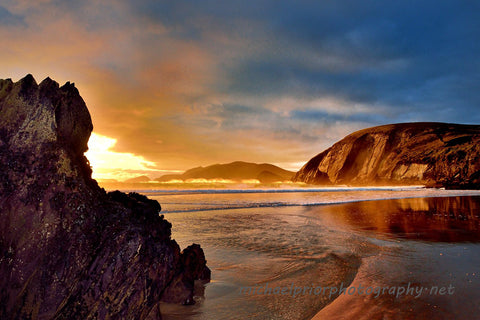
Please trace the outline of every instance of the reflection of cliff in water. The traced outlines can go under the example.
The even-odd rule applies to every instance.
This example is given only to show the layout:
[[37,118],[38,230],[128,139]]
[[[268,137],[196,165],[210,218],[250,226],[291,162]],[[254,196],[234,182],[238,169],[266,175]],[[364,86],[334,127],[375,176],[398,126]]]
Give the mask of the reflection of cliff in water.
[[321,209],[322,214],[327,214],[327,218],[336,224],[348,225],[359,231],[373,232],[376,237],[398,237],[415,240],[449,242],[480,241],[480,197],[474,196],[459,197],[421,198],[391,200],[369,201],[328,206]]

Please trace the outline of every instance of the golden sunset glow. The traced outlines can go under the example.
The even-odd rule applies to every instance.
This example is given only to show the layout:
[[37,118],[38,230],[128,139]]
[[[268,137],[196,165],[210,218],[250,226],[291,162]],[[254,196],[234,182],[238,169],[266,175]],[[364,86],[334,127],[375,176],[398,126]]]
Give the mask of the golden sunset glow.
[[[94,168],[94,176],[101,179],[124,179],[146,175],[152,178],[201,166],[238,161],[273,164],[290,171],[297,171],[311,158],[352,132],[382,124],[421,121],[479,123],[480,115],[475,109],[478,103],[477,76],[477,59],[473,46],[479,43],[475,27],[478,21],[465,6],[452,5],[445,16],[442,10],[432,11],[429,19],[414,17],[419,11],[398,1],[384,7],[345,4],[340,0],[333,5],[287,2],[271,10],[269,2],[259,1],[257,5],[265,14],[257,15],[243,2],[204,3],[192,1],[21,1],[5,0],[0,5],[0,36],[4,49],[0,53],[0,69],[3,77],[17,81],[30,73],[40,82],[47,76],[62,84],[68,81],[75,83],[91,114],[95,129],[106,137],[97,145],[98,135],[93,135],[88,156]],[[437,28],[426,28],[422,22],[431,21],[446,21]],[[458,30],[458,37],[450,36],[452,30]],[[409,38],[411,31],[414,41],[398,41]],[[438,69],[439,62],[450,68]],[[452,51],[450,41],[456,41]],[[403,9],[410,14],[402,16]]]
[[144,157],[129,153],[124,153],[116,152],[111,150],[117,142],[117,139],[94,133],[92,133],[88,145],[89,149],[85,154],[89,160],[93,170],[93,178],[101,180],[112,179],[119,180],[119,181],[135,177],[140,174],[144,174],[150,172],[156,172],[156,163],[144,159]]

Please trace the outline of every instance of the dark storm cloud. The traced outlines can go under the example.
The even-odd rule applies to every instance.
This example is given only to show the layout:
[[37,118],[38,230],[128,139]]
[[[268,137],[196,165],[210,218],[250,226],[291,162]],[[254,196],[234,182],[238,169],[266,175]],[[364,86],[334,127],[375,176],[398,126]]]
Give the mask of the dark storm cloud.
[[167,169],[186,169],[192,166],[239,160],[285,163],[304,161],[352,131],[368,126],[405,121],[439,121],[465,123],[480,123],[480,60],[480,3],[476,1],[372,1],[339,0],[335,1],[278,0],[238,1],[213,0],[199,1],[192,0],[174,1],[133,0],[79,1],[43,0],[38,2],[5,0],[0,9],[0,35],[7,50],[0,51],[0,63],[7,77],[18,78],[29,72],[76,82],[89,105],[97,132],[116,138],[115,150],[142,155]]
[[0,27],[1,25],[8,26],[16,26],[25,27],[26,25],[24,19],[24,17],[12,13],[4,7],[0,6]]
[[296,110],[291,113],[291,119],[295,120],[313,122],[320,123],[318,122],[333,121],[355,122],[372,123],[384,123],[389,120],[383,115],[372,113],[354,113],[350,115],[334,114],[328,113],[324,111],[320,110]]
[[[242,54],[231,58],[222,68],[225,78],[219,79],[216,89],[222,92],[258,96],[269,96],[286,95],[312,97],[329,94],[355,102],[382,104],[392,107],[392,120],[401,121],[426,120],[432,117],[439,121],[447,121],[453,118],[461,122],[472,122],[480,119],[458,116],[458,109],[468,111],[478,106],[479,94],[473,90],[478,83],[479,63],[477,57],[480,47],[480,21],[479,17],[480,5],[472,1],[303,1],[258,1],[249,3],[217,1],[184,1],[154,3],[143,1],[133,10],[163,25],[174,34],[196,41],[209,41],[209,36],[212,32],[225,34],[245,41]],[[220,61],[225,48],[220,45]],[[456,111],[449,111],[453,103]],[[431,109],[439,110],[432,116]]]
[[[467,111],[478,107],[479,95],[473,88],[478,84],[479,63],[477,57],[480,44],[480,20],[478,16],[478,5],[471,2],[401,2],[391,3],[384,1],[379,4],[364,2],[340,3],[330,6],[317,5],[317,8],[285,5],[283,14],[272,18],[272,38],[276,40],[275,55],[269,57],[267,52],[262,56],[246,60],[232,66],[228,90],[239,90],[244,93],[277,95],[287,92],[293,95],[313,96],[331,94],[356,102],[384,104],[392,107],[394,120],[425,120],[433,118],[443,121],[451,121],[453,114],[457,121],[466,122],[479,121],[478,117],[470,118]],[[415,110],[416,119],[405,117],[404,110]],[[432,115],[432,108],[440,112]],[[455,105],[455,111],[450,111],[451,105]]]

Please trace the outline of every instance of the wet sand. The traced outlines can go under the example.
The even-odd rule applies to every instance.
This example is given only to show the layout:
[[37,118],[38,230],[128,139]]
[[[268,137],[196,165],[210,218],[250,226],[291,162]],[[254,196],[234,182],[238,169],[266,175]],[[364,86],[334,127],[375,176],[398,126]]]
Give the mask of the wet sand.
[[[456,319],[475,318],[480,310],[476,303],[479,299],[480,233],[480,197],[459,197],[427,198],[369,201],[329,205],[236,209],[166,214],[166,218],[173,224],[173,235],[183,247],[192,242],[202,243],[212,274],[212,281],[197,297],[199,301],[194,307],[162,306],[163,319],[316,319]],[[378,295],[332,295],[326,294],[277,295],[241,294],[241,286],[265,286],[267,282],[271,286],[329,286],[398,287],[411,285],[421,287],[454,286],[454,295],[405,295],[397,297],[388,294]]]
[[[313,319],[473,319],[479,315],[480,283],[480,231],[479,231],[480,197],[453,197],[451,198],[429,198],[376,201],[332,206],[321,213],[329,215],[330,222],[350,228],[353,232],[362,233],[379,241],[398,242],[397,249],[379,253],[375,255],[363,258],[357,274],[350,286],[356,288],[360,286],[409,288],[422,289],[411,294],[392,295],[386,294],[348,294],[340,295],[330,304],[321,310]],[[452,289],[441,294],[431,287],[443,287]]]

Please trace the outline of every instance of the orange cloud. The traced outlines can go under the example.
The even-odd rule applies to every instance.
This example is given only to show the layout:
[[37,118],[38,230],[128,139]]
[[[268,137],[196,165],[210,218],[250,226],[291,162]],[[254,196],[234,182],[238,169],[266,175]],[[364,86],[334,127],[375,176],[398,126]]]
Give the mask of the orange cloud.
[[[209,14],[192,17],[188,15],[179,17],[179,22],[156,16],[162,12],[138,12],[136,8],[146,4],[142,1],[134,4],[127,1],[81,1],[61,2],[44,0],[36,2],[7,0],[2,6],[23,20],[25,24],[17,26],[0,26],[0,32],[3,48],[0,52],[0,67],[3,77],[18,79],[31,72],[38,80],[48,76],[59,82],[74,81],[91,113],[96,133],[114,139],[115,143],[96,151],[94,140],[89,154],[97,177],[124,179],[138,172],[153,170],[184,170],[197,166],[241,160],[255,162],[271,162],[295,171],[313,155],[347,133],[359,127],[345,121],[317,123],[292,121],[290,111],[312,106],[345,116],[351,113],[348,100],[332,97],[317,98],[296,96],[282,91],[273,96],[263,93],[264,87],[256,84],[263,73],[254,74],[242,73],[241,63],[256,62],[261,68],[264,60],[276,59],[285,47],[277,47],[260,21],[253,21],[245,17],[235,17],[228,21],[228,30],[224,30],[215,18]],[[102,166],[102,161],[113,157],[126,166],[123,171]],[[236,84],[257,88],[260,93],[243,92]],[[359,105],[356,111],[372,112],[368,105]],[[231,77],[234,72],[243,81],[239,84]],[[242,112],[241,106],[247,106],[248,112]],[[271,56],[269,50],[272,45],[275,50]],[[277,79],[268,83],[274,85]]]

